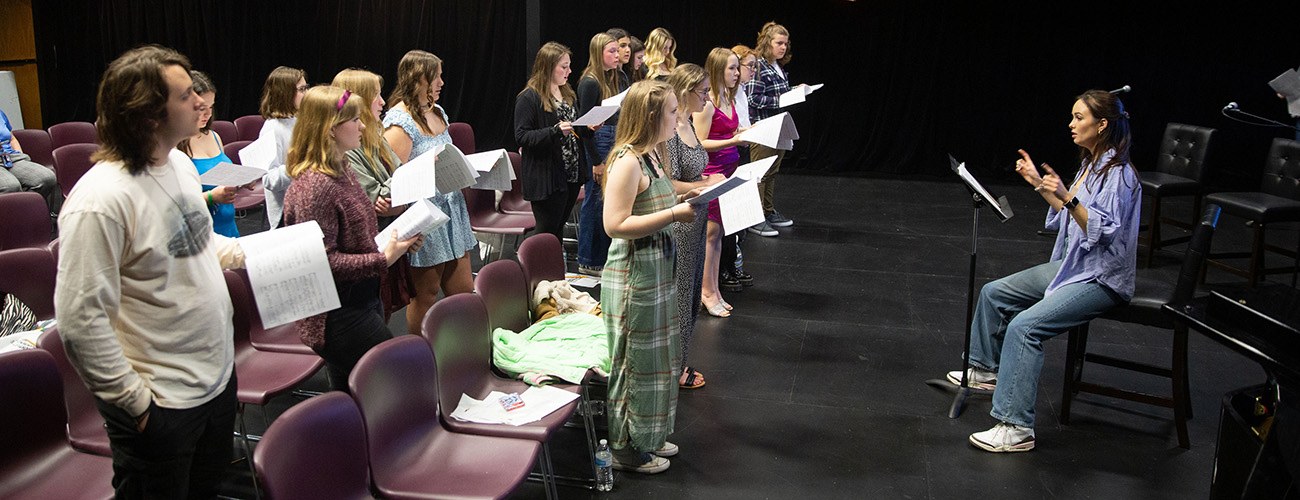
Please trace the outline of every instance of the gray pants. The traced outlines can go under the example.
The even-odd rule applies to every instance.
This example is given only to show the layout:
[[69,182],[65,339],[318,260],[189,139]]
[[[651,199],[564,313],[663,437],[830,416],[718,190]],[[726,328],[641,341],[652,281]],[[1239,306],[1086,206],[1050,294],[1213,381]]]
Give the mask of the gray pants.
[[13,167],[9,168],[0,167],[0,193],[10,192],[33,191],[38,193],[48,200],[50,195],[57,185],[54,171],[40,164],[31,161],[28,155],[20,153],[8,155]]

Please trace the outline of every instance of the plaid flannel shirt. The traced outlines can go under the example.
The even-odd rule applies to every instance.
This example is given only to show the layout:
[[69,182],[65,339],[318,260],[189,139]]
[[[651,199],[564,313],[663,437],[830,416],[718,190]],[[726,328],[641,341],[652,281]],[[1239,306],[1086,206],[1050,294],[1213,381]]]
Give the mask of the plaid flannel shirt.
[[750,116],[752,123],[779,114],[779,99],[782,94],[790,90],[788,72],[784,75],[771,63],[761,57],[757,58],[758,68],[754,78],[744,86],[749,100]]

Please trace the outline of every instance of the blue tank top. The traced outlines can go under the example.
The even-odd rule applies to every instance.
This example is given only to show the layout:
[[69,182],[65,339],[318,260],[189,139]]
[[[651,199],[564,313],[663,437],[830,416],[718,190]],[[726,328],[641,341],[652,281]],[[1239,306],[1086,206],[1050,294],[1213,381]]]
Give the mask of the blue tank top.
[[[229,237],[238,237],[239,233],[234,218],[235,210],[233,204],[218,204],[209,206],[209,211],[212,217],[214,232]],[[223,152],[214,157],[202,159],[191,158],[200,176],[222,162],[233,163],[233,161]],[[203,185],[202,187],[205,192],[217,186]]]

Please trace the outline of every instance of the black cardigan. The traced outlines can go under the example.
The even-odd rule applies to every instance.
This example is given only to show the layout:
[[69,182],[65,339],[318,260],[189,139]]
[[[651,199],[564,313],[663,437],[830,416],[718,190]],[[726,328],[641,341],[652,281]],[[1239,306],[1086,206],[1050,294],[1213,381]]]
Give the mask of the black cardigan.
[[[567,177],[559,140],[563,134],[556,125],[560,121],[554,112],[545,112],[542,107],[540,96],[531,89],[525,89],[517,96],[514,113],[514,135],[516,143],[520,146],[523,164],[521,182],[525,199],[531,201],[544,200],[557,191],[567,190]],[[591,174],[584,147],[580,137],[579,154],[578,184],[586,183]]]

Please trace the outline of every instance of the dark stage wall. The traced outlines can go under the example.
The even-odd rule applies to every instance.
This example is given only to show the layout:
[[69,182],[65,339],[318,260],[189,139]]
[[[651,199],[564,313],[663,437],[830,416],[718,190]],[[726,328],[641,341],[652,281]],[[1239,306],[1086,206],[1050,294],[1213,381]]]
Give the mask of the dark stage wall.
[[[1283,130],[1254,128],[1222,118],[1219,111],[1229,100],[1257,113],[1288,122],[1284,106],[1265,82],[1300,61],[1299,7],[1223,1],[1207,8],[1190,2],[1116,2],[1058,3],[897,1],[706,1],[614,2],[539,0],[541,41],[555,40],[574,48],[574,83],[586,62],[586,44],[593,33],[618,25],[642,37],[655,26],[665,26],[678,38],[678,60],[701,63],[711,46],[752,43],[762,22],[775,19],[791,29],[794,59],[787,67],[795,82],[826,83],[826,88],[791,110],[802,136],[786,167],[824,173],[947,175],[945,154],[951,152],[983,174],[1009,179],[1016,148],[1025,147],[1040,160],[1072,172],[1076,154],[1066,128],[1072,98],[1086,88],[1134,87],[1124,98],[1135,121],[1134,161],[1141,168],[1151,168],[1165,122],[1176,121],[1218,128],[1215,185],[1234,188],[1255,187],[1270,139],[1291,136]],[[164,2],[114,0],[99,2],[35,2],[45,123],[93,119],[94,87],[105,64],[122,51],[139,43],[154,42],[176,47],[214,76],[220,89],[217,113],[226,118],[255,112],[262,79],[277,64],[305,67],[313,83],[327,82],[338,69],[359,65],[384,74],[390,89],[397,60],[409,48],[427,49],[447,60],[443,103],[454,120],[474,124],[482,147],[509,147],[513,96],[522,87],[535,47],[528,47],[526,0],[358,1],[341,0],[265,2],[243,0]]]

